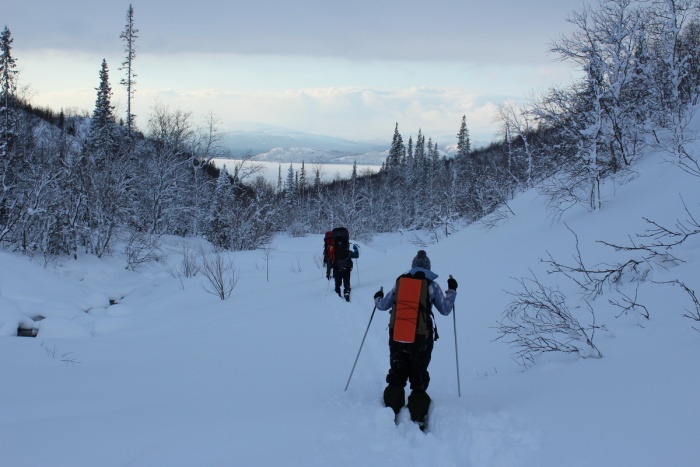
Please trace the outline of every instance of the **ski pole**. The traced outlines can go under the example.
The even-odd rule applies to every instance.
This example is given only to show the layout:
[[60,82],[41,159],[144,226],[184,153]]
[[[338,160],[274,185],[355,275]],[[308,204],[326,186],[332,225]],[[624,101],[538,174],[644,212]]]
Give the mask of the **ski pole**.
[[459,369],[459,363],[457,346],[457,342],[456,319],[456,309],[453,304],[453,320],[454,324],[455,344],[456,367],[457,377],[458,397],[461,397],[460,374]]
[[[453,303],[453,315],[454,333],[455,351],[456,363],[457,381],[458,393],[458,397],[461,397],[461,390],[460,379],[459,364],[457,344],[457,337],[456,314],[456,308]],[[452,277],[452,275],[449,275],[450,280]]]
[[[356,258],[358,261],[357,262],[358,266],[357,271],[357,284],[359,287],[360,283],[359,272],[359,255],[358,258]],[[356,243],[354,245],[359,247]]]
[[[369,329],[376,309],[376,303],[372,312],[365,332],[359,349],[354,363],[347,382],[345,387],[345,391],[347,391],[358,360],[364,343]],[[383,291],[383,286],[379,289]]]

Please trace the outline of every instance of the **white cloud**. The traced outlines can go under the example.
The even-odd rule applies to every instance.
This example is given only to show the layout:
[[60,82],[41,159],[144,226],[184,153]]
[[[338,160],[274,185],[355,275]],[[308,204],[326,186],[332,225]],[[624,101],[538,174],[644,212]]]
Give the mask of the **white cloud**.
[[[171,46],[153,46],[155,30],[146,7],[135,6],[141,34],[135,65],[137,76],[133,105],[138,125],[143,127],[156,100],[199,116],[213,112],[228,128],[240,121],[254,121],[310,132],[357,139],[390,139],[396,122],[407,133],[416,133],[419,128],[427,135],[453,135],[458,128],[462,115],[466,115],[473,139],[491,140],[494,132],[493,115],[495,107],[506,98],[521,99],[532,90],[569,82],[571,72],[566,65],[550,61],[544,52],[527,64],[520,46],[535,36],[526,36],[517,41],[510,34],[524,29],[541,31],[540,21],[522,16],[515,25],[506,26],[504,16],[501,23],[485,21],[471,32],[478,40],[442,43],[453,37],[442,29],[454,19],[447,19],[446,2],[438,2],[443,11],[439,23],[428,25],[431,13],[424,17],[419,37],[443,36],[420,47],[433,47],[435,54],[415,53],[421,60],[406,52],[416,45],[412,39],[401,44],[402,52],[397,51],[392,60],[377,60],[385,52],[360,53],[363,47],[385,48],[395,43],[396,37],[386,41],[372,25],[378,20],[370,18],[363,22],[352,14],[347,18],[349,31],[337,31],[338,37],[320,37],[317,30],[304,32],[301,21],[287,36],[255,34],[251,38],[244,28],[229,38],[220,37],[221,32],[201,33],[202,51],[194,52],[189,44],[178,53],[156,53]],[[107,58],[117,111],[123,110],[124,90],[118,83],[123,73],[119,70],[121,47],[117,39],[122,20],[114,26],[116,36],[107,56],[88,50],[80,52],[55,49],[32,49],[15,35],[16,56],[23,73],[22,78],[35,92],[34,103],[58,109],[75,107],[90,111],[93,107],[101,59]],[[304,53],[309,52],[298,44],[312,40],[338,46],[336,56],[318,49],[313,57],[302,54],[288,55],[292,47],[279,46],[274,54],[250,54],[256,50],[272,51],[272,41],[296,43]],[[237,41],[259,41],[263,45],[249,48],[246,53],[216,53],[223,48],[217,41],[223,39]],[[172,30],[182,19],[178,17],[160,37],[165,42],[172,41]],[[209,9],[209,28],[216,29],[218,20]],[[354,43],[358,53],[348,53],[344,41]],[[404,28],[416,27],[416,19],[410,14]],[[477,14],[486,7],[472,5],[470,13]],[[537,41],[537,46],[544,51],[547,43]],[[458,57],[475,57],[480,60],[454,59]],[[77,3],[68,1],[67,11]],[[199,27],[193,22],[191,34]],[[59,37],[56,48],[63,43]],[[405,38],[403,30],[398,37]]]
[[[213,112],[226,127],[232,128],[233,122],[256,121],[313,133],[357,139],[390,139],[396,122],[405,133],[414,134],[421,128],[426,135],[456,134],[462,115],[466,115],[474,139],[491,140],[494,131],[493,116],[495,107],[506,98],[520,97],[539,82],[539,76],[569,78],[564,68],[543,70],[520,67],[494,67],[450,63],[432,64],[413,62],[376,63],[295,58],[296,69],[287,73],[286,78],[269,84],[264,78],[255,86],[256,70],[270,71],[280,64],[278,58],[249,58],[209,55],[205,57],[180,56],[169,60],[159,57],[155,64],[146,61],[151,57],[142,57],[145,63],[135,65],[138,75],[133,105],[138,125],[143,127],[156,101],[201,116]],[[44,51],[23,56],[23,77],[36,90],[35,103],[57,109],[74,107],[88,111],[93,109],[100,61],[91,55],[72,55]],[[123,110],[125,91],[118,83],[121,73],[116,65],[110,67],[110,78],[118,111]],[[373,74],[373,86],[351,86],[345,76],[349,68],[360,74]],[[183,67],[184,62],[189,73],[172,74],[173,70]],[[63,70],[47,76],[45,68]],[[312,76],[321,68],[324,72],[322,78]],[[408,79],[402,76],[408,69],[412,73]],[[200,81],[189,74],[203,76]],[[488,83],[496,83],[497,87],[491,88]],[[303,86],[308,82],[317,86]]]

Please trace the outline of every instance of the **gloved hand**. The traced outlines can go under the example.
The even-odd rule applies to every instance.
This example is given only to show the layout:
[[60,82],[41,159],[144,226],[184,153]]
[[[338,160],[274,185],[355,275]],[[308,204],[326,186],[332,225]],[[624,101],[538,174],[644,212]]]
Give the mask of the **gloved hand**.
[[448,289],[454,290],[456,291],[458,284],[456,280],[451,276],[448,279],[447,283],[448,285]]
[[376,300],[378,298],[382,299],[384,296],[383,289],[381,289],[374,294],[374,299]]

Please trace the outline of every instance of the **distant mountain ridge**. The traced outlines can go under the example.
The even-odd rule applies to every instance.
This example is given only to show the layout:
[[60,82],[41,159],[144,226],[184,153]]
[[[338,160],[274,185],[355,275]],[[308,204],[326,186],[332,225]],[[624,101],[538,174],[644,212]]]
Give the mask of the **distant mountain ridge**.
[[342,151],[292,147],[277,147],[263,153],[254,155],[253,159],[257,161],[284,163],[305,162],[311,164],[351,164],[356,163],[359,165],[381,165],[385,161],[388,154],[388,149],[383,151],[370,151],[362,153],[355,153]]
[[386,150],[390,145],[390,141],[385,143],[380,141],[361,142],[335,137],[306,133],[291,129],[247,122],[240,124],[225,134],[225,145],[233,151],[234,157],[249,154],[255,155],[265,153],[275,148],[303,148],[314,150],[332,152],[343,152],[349,154],[359,154],[367,152]]
[[[283,163],[301,162],[325,164],[341,164],[380,165],[385,162],[392,142],[388,138],[386,142],[372,141],[353,141],[336,137],[306,133],[285,128],[247,122],[236,125],[235,129],[226,132],[224,142],[234,159],[249,155],[256,161]],[[448,157],[454,154],[456,144],[444,145],[439,145],[440,154]],[[407,144],[407,137],[403,143]]]

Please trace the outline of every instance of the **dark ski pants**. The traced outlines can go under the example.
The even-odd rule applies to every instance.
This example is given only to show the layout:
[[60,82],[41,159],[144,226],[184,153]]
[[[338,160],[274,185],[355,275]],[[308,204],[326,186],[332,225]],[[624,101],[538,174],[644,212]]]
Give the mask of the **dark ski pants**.
[[416,341],[413,343],[405,343],[397,342],[390,338],[389,340],[390,358],[390,368],[385,381],[390,385],[396,386],[404,388],[409,380],[411,390],[416,391],[425,391],[429,385],[430,379],[428,368],[431,358],[434,343],[432,334],[428,336],[416,336]]
[[336,292],[340,290],[342,284],[343,288],[343,291],[351,291],[350,279],[351,273],[351,269],[347,269],[343,270],[334,269],[334,273],[335,285]]

